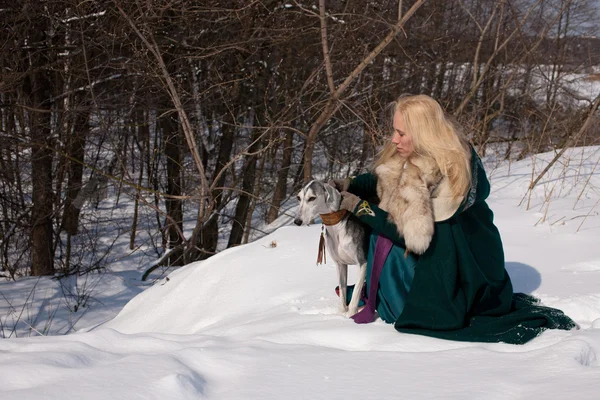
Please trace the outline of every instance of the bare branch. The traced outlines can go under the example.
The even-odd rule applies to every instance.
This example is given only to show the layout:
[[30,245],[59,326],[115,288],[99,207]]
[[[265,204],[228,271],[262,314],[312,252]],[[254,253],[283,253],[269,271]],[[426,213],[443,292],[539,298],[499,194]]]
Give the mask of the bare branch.
[[398,2],[398,21],[401,21],[402,17],[402,8],[403,2],[404,1],[400,0]]
[[541,179],[550,169],[564,153],[569,147],[573,146],[586,131],[590,127],[591,123],[600,104],[600,95],[598,95],[595,100],[592,106],[584,123],[579,130],[576,135],[571,135],[562,148],[537,177],[529,186],[528,190],[532,190],[537,184]]
[[[203,216],[210,212],[210,193],[204,169],[197,147],[194,133],[178,92],[173,81],[158,47],[152,35],[151,37],[152,43],[143,35],[129,16],[117,3],[116,6],[121,14],[127,21],[134,31],[150,52],[154,55],[155,59],[159,66],[162,73],[162,77],[167,85],[167,91],[177,111],[182,124],[184,135],[195,164],[198,170],[201,183],[200,193],[203,198],[200,202],[199,209],[199,214]],[[208,204],[208,211],[206,208]]]
[[331,95],[335,94],[335,86],[333,78],[332,65],[331,66],[330,54],[328,46],[327,35],[327,26],[325,12],[325,0],[319,0],[320,21],[321,29],[320,27],[321,38],[324,60],[325,63],[327,80]]
[[380,54],[383,50],[398,34],[402,29],[404,25],[423,4],[426,0],[417,0],[401,19],[394,25],[388,34],[354,69],[332,95],[317,119],[311,128],[307,137],[307,143],[304,158],[304,181],[308,183],[312,174],[312,157],[316,138],[320,130],[340,106],[339,100],[341,96],[358,76],[373,60],[376,56]]
[[478,42],[475,53],[473,64],[473,86],[476,85],[478,79],[479,61],[479,57],[484,38],[487,31],[491,25],[495,16],[497,10],[500,5],[504,8],[504,1],[502,1],[496,5],[486,24],[487,25],[483,28],[478,24],[476,20],[475,21],[480,30],[480,34]]
[[474,82],[469,93],[465,97],[460,105],[456,110],[454,114],[456,116],[460,115],[464,110],[464,109],[471,99],[475,94],[482,83],[486,75],[490,68],[492,62],[495,58],[500,52],[512,39],[516,34],[520,31],[521,27],[529,17],[533,11],[542,0],[538,0],[536,3],[531,6],[523,18],[519,22],[518,20],[517,26],[505,40],[504,40],[500,46],[496,47],[486,62],[486,65],[484,69],[476,82]]

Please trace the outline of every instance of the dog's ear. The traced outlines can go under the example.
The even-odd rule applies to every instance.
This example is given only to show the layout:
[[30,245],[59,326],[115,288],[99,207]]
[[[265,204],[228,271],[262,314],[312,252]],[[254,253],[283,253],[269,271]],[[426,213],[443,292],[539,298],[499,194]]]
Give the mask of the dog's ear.
[[326,193],[326,203],[334,205],[336,209],[337,208],[339,207],[341,200],[341,196],[338,190],[335,188],[326,183],[324,185]]

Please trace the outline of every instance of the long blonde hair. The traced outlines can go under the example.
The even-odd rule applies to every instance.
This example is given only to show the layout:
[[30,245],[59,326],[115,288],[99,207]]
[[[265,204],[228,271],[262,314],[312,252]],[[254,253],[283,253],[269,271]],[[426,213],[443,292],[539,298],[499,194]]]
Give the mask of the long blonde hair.
[[[463,134],[462,130],[450,117],[446,115],[438,102],[427,95],[415,95],[413,96],[402,96],[397,99],[394,105],[394,113],[400,113],[404,120],[408,134],[411,136],[415,154],[431,157],[435,160],[443,175],[449,179],[453,197],[457,198],[466,194],[470,186],[471,179],[470,162],[470,148]],[[398,156],[396,146],[390,139],[384,147],[375,163],[375,167],[384,163],[392,157]]]

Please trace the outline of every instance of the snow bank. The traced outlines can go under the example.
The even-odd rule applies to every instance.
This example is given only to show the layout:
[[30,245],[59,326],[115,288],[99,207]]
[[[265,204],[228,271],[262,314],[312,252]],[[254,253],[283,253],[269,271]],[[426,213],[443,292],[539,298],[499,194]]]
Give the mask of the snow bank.
[[488,170],[492,177],[492,194],[489,201],[504,241],[507,266],[516,290],[539,296],[545,304],[562,309],[583,327],[577,331],[547,331],[526,345],[462,343],[400,333],[381,321],[361,326],[339,314],[333,289],[337,281],[335,265],[315,265],[320,227],[285,226],[251,244],[227,250],[208,260],[183,267],[132,299],[114,319],[90,332],[59,337],[42,337],[0,341],[0,393],[11,399],[81,398],[90,399],[315,399],[344,399],[365,398],[388,399],[527,399],[600,398],[600,260],[598,203],[600,176],[596,169],[599,148],[571,149],[528,196],[527,185],[553,155],[549,154]]

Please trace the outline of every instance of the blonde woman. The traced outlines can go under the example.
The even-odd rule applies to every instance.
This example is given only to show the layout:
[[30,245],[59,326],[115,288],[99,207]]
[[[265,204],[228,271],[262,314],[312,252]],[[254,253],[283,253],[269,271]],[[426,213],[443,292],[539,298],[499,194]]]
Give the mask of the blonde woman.
[[514,294],[510,278],[505,268],[502,242],[486,200],[491,189],[480,160],[457,126],[434,99],[424,95],[400,97],[395,104],[391,139],[381,152],[372,172],[351,179],[331,181],[342,193],[341,207],[352,212],[371,228],[368,261],[365,308],[353,317],[357,323],[372,322],[376,313],[386,322],[393,323],[398,331],[455,340],[518,343],[524,343],[548,328],[572,329],[577,325],[559,310],[538,306],[534,298],[523,294]]

